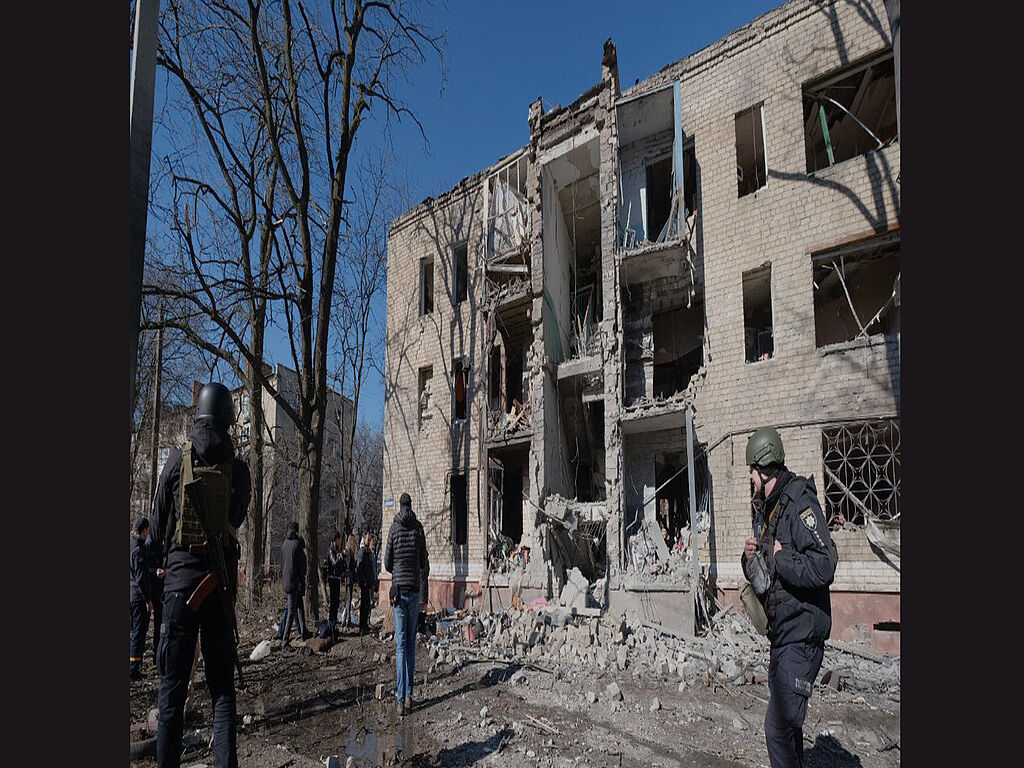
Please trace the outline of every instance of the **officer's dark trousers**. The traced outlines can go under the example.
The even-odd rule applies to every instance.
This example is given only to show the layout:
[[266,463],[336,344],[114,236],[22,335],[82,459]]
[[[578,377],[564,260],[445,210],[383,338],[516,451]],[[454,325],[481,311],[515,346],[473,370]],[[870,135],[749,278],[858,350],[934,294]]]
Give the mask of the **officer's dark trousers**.
[[765,719],[766,746],[772,768],[802,768],[804,763],[802,726],[805,720],[809,698],[813,689],[813,684],[822,664],[824,645],[810,645],[799,642],[771,649],[768,674],[770,697]]
[[134,673],[140,669],[145,650],[145,642],[148,629],[149,617],[144,600],[139,599],[130,602],[130,675]]
[[293,622],[296,618],[298,623],[297,627],[300,638],[304,637],[306,633],[306,626],[303,602],[301,594],[288,592],[287,595],[287,617],[283,637],[283,643],[290,643],[290,635]]
[[161,643],[158,654],[158,664],[161,674],[158,698],[159,711],[157,746],[157,763],[159,768],[179,768],[184,721],[184,706],[197,639],[201,644],[206,679],[213,705],[213,729],[215,762],[218,767],[237,768],[236,737],[236,702],[234,686],[234,658],[233,639],[217,592],[208,596],[195,615],[185,605],[189,594],[179,591],[165,592]]
[[152,601],[153,607],[153,651],[154,665],[158,665],[158,655],[160,635],[161,631],[163,607],[163,581],[154,578],[153,583]]
[[338,621],[338,612],[340,600],[340,579],[334,578],[328,578],[329,592],[329,611],[330,623],[332,628],[336,626]]

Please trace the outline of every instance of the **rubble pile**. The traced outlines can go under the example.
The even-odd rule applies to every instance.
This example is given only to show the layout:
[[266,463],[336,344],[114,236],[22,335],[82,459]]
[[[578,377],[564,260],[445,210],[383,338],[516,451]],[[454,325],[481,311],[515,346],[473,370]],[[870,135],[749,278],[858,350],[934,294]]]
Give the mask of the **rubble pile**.
[[[651,624],[629,625],[624,617],[582,615],[576,607],[538,605],[527,609],[510,609],[492,614],[459,613],[437,625],[439,633],[427,639],[432,673],[443,667],[460,668],[477,655],[546,669],[571,668],[574,673],[588,672],[599,676],[629,674],[642,683],[660,682],[679,686],[680,690],[692,684],[737,686],[768,682],[769,640],[757,633],[745,617],[733,615],[729,609],[718,613],[704,637],[678,635]],[[829,642],[818,682],[834,689],[878,693],[898,701],[900,686],[900,657],[881,657],[866,651],[849,650]]]

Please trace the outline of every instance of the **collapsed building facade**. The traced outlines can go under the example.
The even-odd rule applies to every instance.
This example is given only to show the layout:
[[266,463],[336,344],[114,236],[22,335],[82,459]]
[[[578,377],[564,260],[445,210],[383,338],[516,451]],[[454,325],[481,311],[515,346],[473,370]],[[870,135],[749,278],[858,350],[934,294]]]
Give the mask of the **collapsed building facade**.
[[841,556],[832,588],[835,638],[856,627],[898,644],[900,604],[899,536],[900,478],[900,166],[893,52],[884,5],[877,1],[865,7],[794,0],[625,90],[620,89],[615,47],[606,42],[599,81],[568,107],[528,106],[529,144],[397,218],[389,229],[383,532],[388,530],[402,492],[409,492],[428,539],[432,605],[499,609],[517,597],[557,599],[576,568],[586,580],[589,607],[690,631],[704,593],[732,603],[741,584],[740,553],[751,528],[750,485],[744,458],[746,439],[759,425],[775,424],[784,438],[789,469],[813,477]]

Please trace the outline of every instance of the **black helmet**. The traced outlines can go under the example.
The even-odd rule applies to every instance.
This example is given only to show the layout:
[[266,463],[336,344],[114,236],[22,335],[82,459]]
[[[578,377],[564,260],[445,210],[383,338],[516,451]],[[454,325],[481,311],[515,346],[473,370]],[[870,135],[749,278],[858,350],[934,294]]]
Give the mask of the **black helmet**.
[[212,420],[215,424],[226,426],[233,424],[235,419],[233,400],[230,391],[222,384],[218,382],[212,382],[203,386],[198,399],[198,405],[195,417],[197,421],[204,418]]
[[753,433],[748,441],[746,449],[746,462],[748,466],[755,466],[766,467],[772,464],[784,465],[785,457],[782,440],[777,430],[771,427],[762,427]]

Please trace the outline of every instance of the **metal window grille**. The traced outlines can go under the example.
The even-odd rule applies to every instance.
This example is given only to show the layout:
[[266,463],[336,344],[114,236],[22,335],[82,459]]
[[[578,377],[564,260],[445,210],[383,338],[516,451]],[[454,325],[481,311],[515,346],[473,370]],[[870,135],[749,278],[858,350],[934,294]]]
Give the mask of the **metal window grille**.
[[831,529],[865,525],[865,508],[876,518],[882,520],[899,520],[901,472],[900,463],[900,427],[898,418],[858,422],[823,428],[822,436],[825,492],[825,513]]

